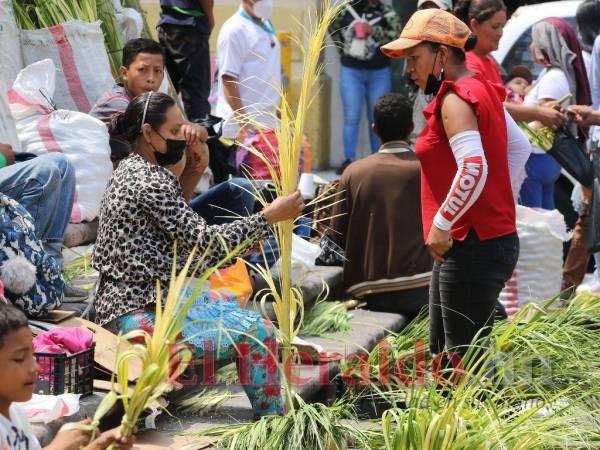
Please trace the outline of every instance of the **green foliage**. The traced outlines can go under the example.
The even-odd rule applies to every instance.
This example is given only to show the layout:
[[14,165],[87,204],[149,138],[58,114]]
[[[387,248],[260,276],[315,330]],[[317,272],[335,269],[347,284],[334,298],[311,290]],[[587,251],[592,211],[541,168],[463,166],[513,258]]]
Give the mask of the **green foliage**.
[[211,389],[204,389],[197,393],[193,394],[178,402],[177,408],[182,411],[191,414],[202,415],[215,410],[222,406],[225,402],[234,396],[231,392]]
[[349,405],[337,404],[329,407],[319,403],[313,404],[307,404],[297,397],[299,404],[295,409],[284,416],[267,416],[254,423],[237,425],[231,425],[214,428],[198,433],[198,436],[219,436],[217,448],[225,450],[264,450],[268,449],[287,450],[344,450],[348,448],[348,440],[358,442],[363,440],[362,433],[353,426],[343,423],[342,419],[353,419],[353,411]]
[[303,323],[299,334],[306,336],[322,336],[331,333],[347,333],[350,329],[349,321],[352,316],[347,310],[343,302],[335,302],[323,301],[316,304],[309,310],[305,313]]

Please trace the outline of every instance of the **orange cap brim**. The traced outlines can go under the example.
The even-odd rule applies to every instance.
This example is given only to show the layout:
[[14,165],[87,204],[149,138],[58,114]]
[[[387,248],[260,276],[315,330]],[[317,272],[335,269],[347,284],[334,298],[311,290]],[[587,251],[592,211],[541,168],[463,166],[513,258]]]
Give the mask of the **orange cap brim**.
[[405,51],[420,44],[422,40],[411,39],[407,38],[400,38],[381,47],[383,54],[391,58],[402,58],[406,57]]

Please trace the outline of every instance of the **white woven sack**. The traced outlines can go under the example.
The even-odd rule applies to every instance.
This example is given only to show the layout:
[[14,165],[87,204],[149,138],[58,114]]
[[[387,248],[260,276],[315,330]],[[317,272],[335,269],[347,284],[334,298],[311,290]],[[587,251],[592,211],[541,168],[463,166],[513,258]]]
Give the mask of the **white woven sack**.
[[561,284],[563,259],[563,242],[569,239],[564,218],[557,210],[549,211],[537,210],[517,205],[517,226],[520,243],[520,256],[513,276],[501,293],[500,300],[504,305],[509,315],[513,315],[517,310],[525,304],[531,302],[542,304],[559,293]]
[[56,88],[53,98],[57,108],[83,112],[89,112],[99,97],[114,84],[108,58],[104,44],[104,39],[100,26],[100,22],[90,23],[79,21],[71,21],[63,24],[40,30],[21,30],[21,39],[24,61],[26,65],[48,58],[54,62],[57,69],[56,76]]
[[4,77],[6,83],[10,86],[14,81],[18,73],[24,66],[21,47],[19,30],[16,23],[13,9],[12,0],[0,0],[0,72]]
[[54,152],[63,152],[74,166],[77,180],[75,200],[70,222],[90,221],[98,217],[100,202],[112,172],[110,157],[109,135],[106,126],[100,121],[84,113],[75,111],[61,110],[51,111],[40,90],[53,95],[55,67],[51,60],[47,59],[31,65],[21,71],[10,92],[9,99],[11,109],[17,119],[16,128],[22,151],[38,155]]
[[75,201],[71,217],[71,223],[78,223],[84,221],[90,221],[98,217],[101,199],[112,173],[112,166],[110,159],[109,135],[106,126],[100,121],[84,113],[65,110],[57,110],[47,115],[40,116],[34,120],[30,119],[16,124],[23,151],[39,155],[51,152],[60,152],[65,154],[75,168],[77,183]]

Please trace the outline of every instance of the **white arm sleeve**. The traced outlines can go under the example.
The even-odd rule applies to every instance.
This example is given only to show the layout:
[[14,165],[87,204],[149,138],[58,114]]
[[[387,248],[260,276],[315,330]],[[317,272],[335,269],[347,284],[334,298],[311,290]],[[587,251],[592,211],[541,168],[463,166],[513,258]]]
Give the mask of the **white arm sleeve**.
[[510,115],[506,109],[504,110],[506,122],[508,138],[508,162],[512,191],[516,202],[518,198],[521,186],[526,177],[526,171],[525,166],[532,150],[531,145],[527,138],[514,120]]
[[486,181],[488,168],[479,131],[471,130],[459,133],[451,138],[449,142],[457,164],[457,172],[448,195],[435,216],[433,222],[435,226],[444,231],[449,231],[456,222],[464,215],[480,196]]

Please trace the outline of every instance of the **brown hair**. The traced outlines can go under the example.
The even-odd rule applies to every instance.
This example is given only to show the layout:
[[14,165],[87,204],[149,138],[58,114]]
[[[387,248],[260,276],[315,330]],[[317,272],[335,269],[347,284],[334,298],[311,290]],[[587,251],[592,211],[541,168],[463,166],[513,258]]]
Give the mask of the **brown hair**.
[[487,21],[498,12],[507,10],[506,6],[502,0],[458,0],[454,9],[454,15],[469,26],[471,19],[474,19],[480,23]]

